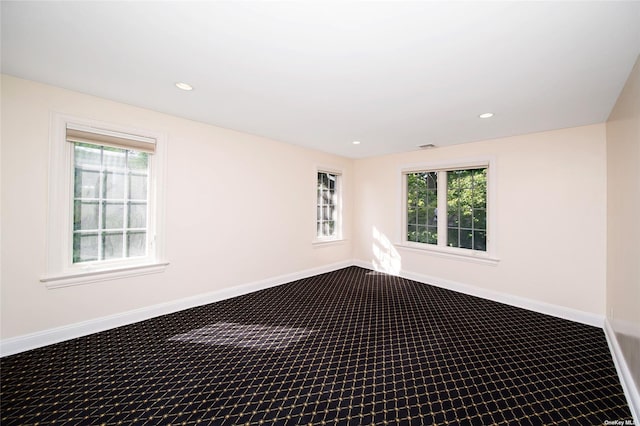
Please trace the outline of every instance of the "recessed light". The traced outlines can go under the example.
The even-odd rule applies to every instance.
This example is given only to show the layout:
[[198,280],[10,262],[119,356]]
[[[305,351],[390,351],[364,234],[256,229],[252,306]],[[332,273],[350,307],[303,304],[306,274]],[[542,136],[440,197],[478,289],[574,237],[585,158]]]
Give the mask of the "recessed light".
[[488,112],[487,113],[483,113],[478,116],[478,117],[483,119],[490,118],[494,116],[494,113]]
[[174,84],[177,85],[175,86],[182,90],[189,91],[193,90],[193,87],[190,85],[186,83],[182,82],[178,82]]
[[358,145],[362,143],[361,142],[357,140],[355,140],[351,143],[354,145]]

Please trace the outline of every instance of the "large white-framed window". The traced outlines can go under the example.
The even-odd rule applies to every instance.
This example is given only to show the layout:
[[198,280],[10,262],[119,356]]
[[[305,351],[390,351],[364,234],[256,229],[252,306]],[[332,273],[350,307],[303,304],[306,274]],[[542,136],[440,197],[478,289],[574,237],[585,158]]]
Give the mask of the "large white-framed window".
[[400,246],[428,251],[440,254],[497,261],[494,241],[495,231],[494,183],[495,161],[487,158],[454,162],[423,164],[402,167],[402,217]]
[[315,242],[324,242],[337,241],[342,239],[342,173],[338,170],[319,168],[316,175],[316,233]]
[[158,272],[162,272],[168,263],[163,259],[162,212],[162,183],[163,179],[165,139],[161,134],[53,113],[50,140],[48,246],[47,271],[41,280],[52,288]]

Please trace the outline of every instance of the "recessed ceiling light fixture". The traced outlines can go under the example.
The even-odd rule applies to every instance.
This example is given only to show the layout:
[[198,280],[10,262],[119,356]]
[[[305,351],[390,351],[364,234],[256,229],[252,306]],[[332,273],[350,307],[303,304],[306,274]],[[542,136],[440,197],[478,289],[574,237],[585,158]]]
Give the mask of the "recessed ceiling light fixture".
[[494,116],[494,113],[488,112],[487,112],[479,115],[478,117],[482,119],[490,118]]
[[361,142],[357,140],[356,140],[352,141],[353,146],[354,145],[358,145],[362,143]]
[[182,82],[178,82],[174,84],[177,85],[175,86],[182,90],[189,91],[193,90],[193,87],[190,85],[186,83]]

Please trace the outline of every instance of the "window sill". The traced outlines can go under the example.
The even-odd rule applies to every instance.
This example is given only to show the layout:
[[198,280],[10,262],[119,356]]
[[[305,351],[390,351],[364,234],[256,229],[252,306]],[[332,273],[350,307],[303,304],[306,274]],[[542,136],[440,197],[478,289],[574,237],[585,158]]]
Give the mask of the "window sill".
[[346,243],[347,239],[338,238],[336,239],[329,239],[323,240],[317,239],[312,241],[312,245],[316,247],[324,247],[336,245],[340,245]]
[[404,243],[396,243],[395,246],[401,249],[418,252],[445,258],[483,264],[496,266],[500,261],[500,259],[495,257],[490,256],[486,253],[472,252],[468,254],[454,249],[455,251],[445,248],[433,247],[425,247]]
[[45,284],[48,289],[53,289],[86,284],[97,282],[124,278],[163,272],[169,264],[169,262],[158,262],[155,263],[106,269],[85,270],[81,272],[73,272],[69,273],[45,276],[39,280]]

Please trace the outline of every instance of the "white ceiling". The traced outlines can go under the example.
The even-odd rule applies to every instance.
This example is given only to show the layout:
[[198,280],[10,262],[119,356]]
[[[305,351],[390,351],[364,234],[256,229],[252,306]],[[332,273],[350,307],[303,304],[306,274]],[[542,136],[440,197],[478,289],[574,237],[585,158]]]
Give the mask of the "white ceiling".
[[[441,146],[519,134],[605,122],[640,52],[640,2],[317,2],[2,2],[2,72],[183,117],[354,158],[411,150],[428,143]],[[179,91],[173,84],[183,80],[196,88],[190,92]],[[496,115],[484,121],[476,117],[487,110]]]

